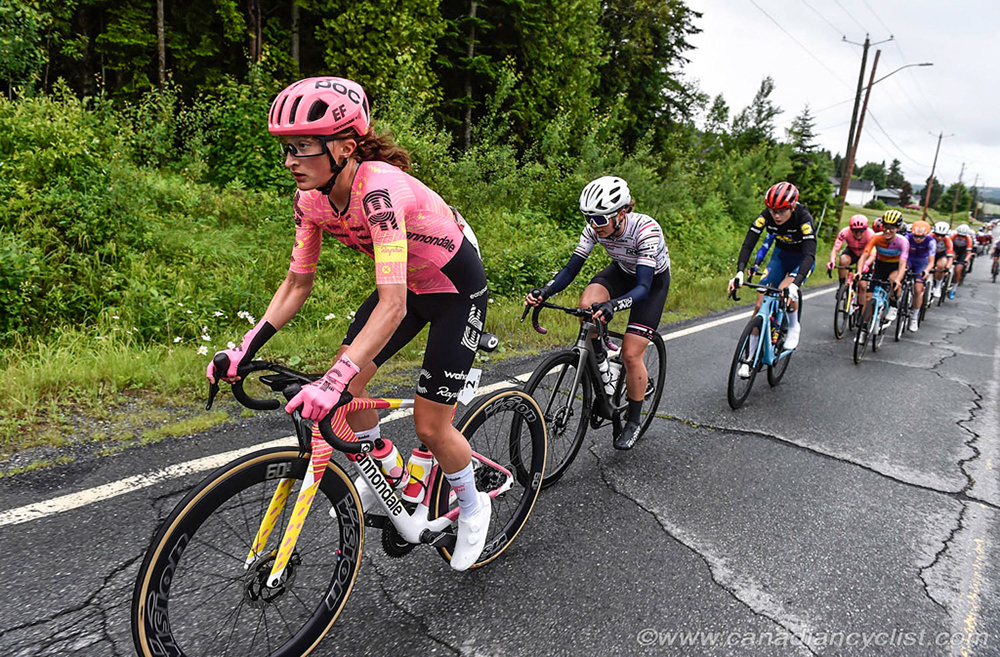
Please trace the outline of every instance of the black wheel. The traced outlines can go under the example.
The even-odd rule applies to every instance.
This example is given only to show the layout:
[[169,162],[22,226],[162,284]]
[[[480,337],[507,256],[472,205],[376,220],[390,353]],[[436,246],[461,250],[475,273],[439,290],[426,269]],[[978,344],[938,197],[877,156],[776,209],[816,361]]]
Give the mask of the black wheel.
[[928,308],[932,301],[932,292],[933,278],[929,278],[924,284],[924,289],[922,305],[918,313],[918,326],[923,323]]
[[861,313],[858,323],[857,331],[855,337],[853,359],[856,364],[861,362],[867,350],[870,339],[871,340],[874,327],[876,301],[873,299],[869,299]]
[[991,271],[992,282],[995,283],[1000,272],[1000,261],[994,259]]
[[[481,397],[473,403],[457,426],[469,442],[473,451],[494,464],[490,464],[473,458],[477,491],[504,490],[492,498],[492,514],[487,542],[481,556],[470,568],[479,568],[494,560],[510,546],[525,523],[541,490],[546,460],[546,426],[541,410],[531,396],[520,390],[505,390]],[[440,469],[432,487],[431,519],[444,515],[458,505],[447,480]],[[452,553],[450,547],[439,547],[438,551],[444,559],[450,561]]]
[[[275,448],[250,454],[217,470],[185,496],[164,521],[152,541],[138,573],[131,610],[133,640],[139,656],[306,655],[314,649],[336,621],[355,582],[360,565],[364,536],[364,522],[357,493],[343,469],[330,462],[280,584],[268,587],[268,576],[310,459],[300,457],[297,449]],[[288,495],[275,518],[272,534],[255,558],[250,549],[273,500]]]
[[944,275],[942,284],[941,289],[942,291],[941,295],[938,299],[938,305],[940,306],[944,303],[948,296],[950,289],[951,275],[950,271]]
[[591,413],[593,393],[589,373],[585,367],[575,389],[571,390],[578,371],[579,355],[571,350],[551,355],[536,368],[525,385],[524,391],[533,397],[541,409],[548,431],[546,469],[543,488],[550,486],[560,479],[574,459],[582,444]]
[[894,340],[899,341],[904,333],[907,329],[907,323],[909,319],[910,298],[911,294],[908,286],[904,286],[897,301],[897,316],[894,329]]
[[[755,315],[747,324],[738,342],[738,346],[734,353],[728,378],[727,395],[728,402],[733,410],[740,408],[745,401],[749,394],[758,370],[758,355],[759,349],[750,350],[751,335],[755,329],[760,336],[763,321],[761,317]],[[749,368],[749,375],[746,379],[739,376],[739,367],[746,364]]]
[[834,313],[834,331],[836,339],[842,339],[850,320],[850,309],[849,304],[850,300],[849,287],[845,284],[840,287],[837,292]]
[[872,324],[871,333],[871,349],[873,353],[878,352],[882,345],[885,335],[885,319],[887,311],[887,300],[882,306],[880,311],[877,307]]
[[783,321],[783,325],[779,333],[779,338],[774,347],[777,360],[774,364],[767,366],[767,379],[770,386],[774,387],[778,385],[786,372],[792,353],[783,356],[785,336],[787,332],[787,317]]
[[[643,358],[647,373],[647,381],[644,394],[642,410],[640,416],[640,428],[638,440],[643,436],[653,420],[663,393],[666,365],[666,349],[662,338],[658,333],[654,333],[652,338],[646,348]],[[627,422],[628,402],[626,381],[627,375],[627,369],[623,368],[613,399],[622,427]]]
[[848,331],[854,331],[858,325],[860,314],[860,308],[858,308],[858,291],[856,288],[852,288],[849,294],[848,314],[849,320]]

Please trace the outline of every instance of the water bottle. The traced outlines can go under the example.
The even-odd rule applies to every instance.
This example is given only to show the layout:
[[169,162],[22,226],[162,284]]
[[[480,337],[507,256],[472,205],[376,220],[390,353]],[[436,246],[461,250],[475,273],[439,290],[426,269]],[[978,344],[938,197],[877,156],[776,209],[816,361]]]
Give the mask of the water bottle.
[[405,471],[403,459],[392,441],[388,439],[379,439],[371,455],[379,465],[389,484],[394,487],[402,480]]
[[596,354],[598,367],[600,373],[602,385],[609,396],[613,394],[614,390],[614,383],[612,380],[611,368],[606,353],[602,351]]
[[412,452],[406,468],[409,479],[401,494],[402,500],[410,502],[421,502],[428,485],[433,463],[433,457],[430,451],[422,448],[415,448]]
[[623,363],[616,358],[612,359],[608,359],[610,364],[610,381],[605,387],[606,392],[610,396],[614,394],[619,379],[623,368]]

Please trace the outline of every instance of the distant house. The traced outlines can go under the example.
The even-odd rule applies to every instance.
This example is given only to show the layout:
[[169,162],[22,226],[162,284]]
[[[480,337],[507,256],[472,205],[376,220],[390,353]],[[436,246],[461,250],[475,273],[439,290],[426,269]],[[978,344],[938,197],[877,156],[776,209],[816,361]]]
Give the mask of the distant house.
[[876,191],[874,197],[889,206],[899,206],[900,202],[901,190],[896,188],[887,188]]
[[[859,206],[863,206],[873,199],[876,191],[874,183],[871,181],[851,178],[845,201],[848,204]],[[839,195],[841,179],[832,177],[828,179],[835,186],[834,196]],[[898,193],[897,195],[896,204],[898,204]]]

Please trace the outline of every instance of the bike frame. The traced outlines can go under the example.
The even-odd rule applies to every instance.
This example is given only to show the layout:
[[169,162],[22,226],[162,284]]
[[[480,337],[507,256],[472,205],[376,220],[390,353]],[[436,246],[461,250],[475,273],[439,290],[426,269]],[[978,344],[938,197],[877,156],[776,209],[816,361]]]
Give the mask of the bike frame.
[[[762,317],[761,337],[758,341],[757,352],[754,359],[755,367],[762,365],[773,366],[777,361],[791,354],[792,350],[783,350],[781,354],[776,354],[772,337],[772,331],[781,326],[783,320],[787,314],[779,297],[782,292],[775,289],[757,286],[759,291],[765,291],[761,306],[756,315]],[[776,326],[772,326],[771,317],[773,313],[776,321]]]
[[[454,539],[444,531],[458,518],[458,507],[435,519],[430,519],[431,487],[425,489],[423,498],[411,514],[392,486],[387,480],[378,464],[369,453],[363,452],[355,455],[348,455],[357,472],[372,489],[385,515],[405,541],[415,544],[425,543],[441,547]],[[295,418],[300,450],[310,454],[309,465],[267,582],[272,587],[278,585],[288,564],[307,515],[334,450],[321,434],[317,425],[307,430],[305,421]],[[264,552],[269,537],[289,498],[294,482],[292,478],[282,478],[274,493],[245,562],[245,570]],[[358,438],[347,424],[346,415],[356,410],[413,408],[413,399],[400,399],[354,398],[336,410],[330,423],[336,436],[347,442],[357,442]],[[514,477],[511,471],[473,451],[472,456],[474,468],[476,462],[502,472],[505,478],[503,485],[487,492],[491,498],[512,488]],[[433,458],[428,482],[434,482],[440,468],[437,461]],[[448,502],[455,496],[452,491]]]

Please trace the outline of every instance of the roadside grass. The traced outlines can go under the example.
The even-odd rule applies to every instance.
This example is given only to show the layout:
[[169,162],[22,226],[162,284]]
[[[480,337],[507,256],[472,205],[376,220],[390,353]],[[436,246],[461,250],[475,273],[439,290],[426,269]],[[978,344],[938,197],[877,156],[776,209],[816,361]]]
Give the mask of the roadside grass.
[[[203,431],[210,427],[254,414],[222,394],[214,411],[204,410],[207,386],[203,374],[210,354],[225,348],[228,340],[239,340],[239,335],[210,336],[215,327],[206,325],[203,338],[170,345],[145,343],[113,317],[102,317],[94,327],[66,328],[45,339],[17,339],[0,354],[0,472],[20,472],[58,464],[63,457],[52,457],[52,450],[83,446],[110,454],[135,444],[147,444]],[[518,291],[494,291],[487,315],[486,330],[498,335],[501,344],[494,354],[478,354],[476,366],[488,369],[492,363],[511,357],[534,354],[573,342],[578,331],[577,319],[549,309],[540,316],[549,333],[543,336],[532,329],[530,317],[520,322],[523,304]],[[324,372],[343,335],[352,313],[340,311],[334,320],[318,322],[297,318],[273,338],[261,356],[307,372]],[[725,292],[728,276],[692,276],[676,265],[662,322],[669,323],[733,307]],[[411,389],[422,359],[427,330],[386,364],[369,387],[370,394],[385,395],[392,389]],[[575,306],[590,271],[582,272],[577,282],[552,300],[562,305]],[[820,243],[817,261],[822,264],[831,246]],[[807,285],[822,285],[829,281],[815,273]],[[625,322],[616,319],[612,325],[622,331]],[[26,466],[33,450],[41,455]],[[258,397],[270,394],[257,389]]]

